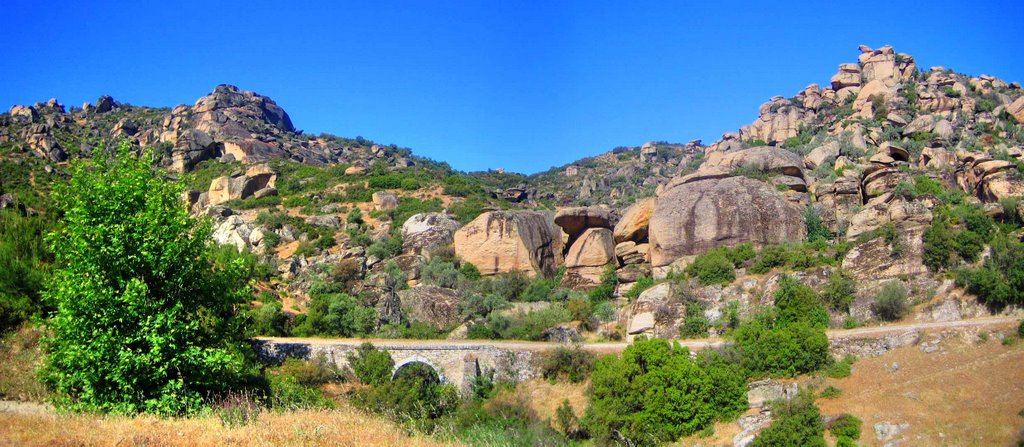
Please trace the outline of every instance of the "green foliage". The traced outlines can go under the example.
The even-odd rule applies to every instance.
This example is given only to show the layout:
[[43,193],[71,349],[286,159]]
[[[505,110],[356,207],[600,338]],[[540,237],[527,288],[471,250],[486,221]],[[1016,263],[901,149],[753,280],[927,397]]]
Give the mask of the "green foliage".
[[909,305],[907,299],[907,291],[904,285],[898,281],[891,281],[884,284],[876,297],[871,310],[877,315],[884,320],[891,321],[899,320],[909,312]]
[[38,315],[49,307],[44,305],[41,294],[44,282],[49,279],[53,256],[44,241],[44,236],[53,226],[45,217],[33,216],[22,216],[16,209],[0,210],[0,334],[18,326],[21,322]]
[[709,320],[704,316],[703,309],[699,301],[690,301],[686,305],[685,317],[683,323],[679,328],[680,337],[685,338],[704,338],[708,336],[708,331],[711,325]]
[[849,308],[855,297],[856,291],[856,280],[844,270],[838,269],[832,272],[821,293],[822,300],[834,311],[848,312]]
[[828,323],[828,315],[818,295],[815,291],[798,280],[787,275],[783,275],[778,284],[780,288],[774,293],[775,305],[778,310],[776,325],[785,326],[793,323],[804,322],[811,324],[812,326],[827,327]]
[[686,267],[686,273],[697,278],[702,285],[720,284],[725,285],[732,283],[735,279],[735,267],[733,262],[729,258],[725,249],[715,249],[697,256],[691,264]]
[[547,329],[560,323],[571,321],[572,316],[564,304],[556,303],[545,309],[535,310],[524,313],[520,312],[510,315],[506,315],[492,312],[487,318],[485,322],[476,324],[470,327],[467,337],[471,339],[495,339],[518,340],[530,340],[539,341],[543,339],[543,332]]
[[812,242],[831,239],[832,234],[822,221],[819,213],[816,208],[808,206],[804,211],[804,217],[807,236],[807,241]]
[[288,325],[288,316],[282,312],[282,307],[281,302],[274,302],[263,304],[256,308],[245,313],[249,320],[246,326],[246,334],[252,336],[285,336],[289,334]]
[[390,368],[394,363],[385,351],[375,351],[375,361],[379,367],[388,366],[387,375],[375,373],[373,382],[368,382],[371,386],[357,391],[354,399],[356,404],[377,413],[388,415],[397,420],[414,424],[415,428],[429,433],[435,428],[436,420],[454,411],[459,401],[458,391],[452,386],[440,383],[437,373],[429,366],[423,363],[415,362],[404,365],[395,372],[394,379],[390,378]]
[[[757,376],[793,376],[818,370],[830,364],[829,344],[824,329],[824,324],[827,320],[827,314],[819,302],[816,307],[811,301],[809,294],[800,287],[789,285],[777,291],[776,301],[780,309],[776,312],[769,310],[757,315],[754,320],[742,325],[733,332],[736,347],[742,357],[743,365]],[[778,315],[787,315],[783,319]]]
[[852,366],[856,359],[856,358],[848,354],[843,360],[832,364],[829,368],[827,374],[831,378],[842,378],[849,377],[852,373]]
[[560,346],[542,353],[538,361],[538,366],[543,377],[553,381],[560,378],[566,379],[572,383],[580,383],[589,376],[594,367],[595,355],[576,345],[571,347]]
[[834,386],[830,385],[823,389],[819,395],[820,398],[825,399],[833,399],[838,397],[842,395],[842,390]]
[[618,279],[614,265],[607,265],[602,273],[599,285],[590,291],[588,296],[592,304],[597,304],[611,300],[614,296],[616,288],[618,284]]
[[1024,244],[1008,234],[998,234],[991,243],[991,257],[985,260],[981,267],[974,269],[964,269],[957,272],[956,277],[957,284],[963,287],[970,293],[977,295],[981,301],[993,306],[998,307],[1024,303]]
[[844,413],[835,419],[828,427],[829,431],[837,438],[844,437],[854,440],[859,439],[861,435],[862,420],[852,415]]
[[310,301],[304,314],[300,314],[296,319],[292,333],[297,336],[353,337],[358,336],[364,336],[372,332],[377,319],[377,313],[375,309],[361,305],[357,298],[341,293],[332,293],[326,290],[323,285],[316,285],[310,291]]
[[401,254],[403,249],[403,240],[400,235],[394,236],[389,235],[371,244],[366,251],[367,255],[376,257],[382,260],[392,258]]
[[385,351],[379,350],[369,342],[364,342],[355,352],[348,355],[348,359],[349,365],[355,375],[361,383],[374,386],[386,383],[391,380],[394,362],[390,355]]
[[759,434],[752,443],[752,447],[788,447],[793,446],[816,447],[826,447],[824,436],[824,424],[821,419],[820,410],[815,406],[813,394],[803,391],[791,400],[778,402],[772,405],[773,424]]
[[624,295],[627,299],[634,300],[637,298],[645,291],[654,285],[654,279],[649,276],[643,276],[638,279]]
[[242,338],[244,333],[234,307],[250,298],[241,262],[221,266],[213,262],[209,245],[210,225],[194,220],[180,204],[181,186],[166,181],[162,173],[152,171],[150,161],[131,155],[125,143],[114,159],[98,153],[92,163],[73,161],[70,182],[56,186],[56,205],[64,211],[63,226],[49,237],[58,267],[49,285],[46,297],[58,308],[48,324],[52,335],[44,341],[47,353],[41,379],[62,396],[56,404],[69,409],[121,413],[187,414],[200,408],[204,399],[238,386],[249,367],[250,348]]
[[481,274],[475,265],[469,262],[462,262],[459,268],[459,273],[463,276],[470,281],[476,281],[481,278]]
[[695,361],[691,360],[688,349],[670,346],[667,341],[659,339],[650,340],[640,339],[625,349],[621,357],[609,355],[598,360],[591,377],[592,383],[590,391],[591,405],[585,417],[585,424],[600,444],[612,442],[631,445],[653,445],[674,440],[706,428],[716,419],[725,420],[733,417],[746,407],[745,377],[739,367],[716,358]]

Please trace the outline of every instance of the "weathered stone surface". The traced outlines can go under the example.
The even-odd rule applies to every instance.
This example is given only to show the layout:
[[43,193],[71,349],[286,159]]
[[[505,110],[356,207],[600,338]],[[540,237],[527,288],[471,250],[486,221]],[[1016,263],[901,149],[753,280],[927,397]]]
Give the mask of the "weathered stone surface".
[[650,223],[650,254],[652,265],[658,267],[667,265],[681,256],[698,254],[713,248],[747,242],[762,244],[778,243],[803,239],[805,228],[800,208],[789,204],[779,191],[763,182],[744,177],[731,177],[723,179],[699,181],[678,186],[667,191],[658,198]]
[[1024,123],[1024,96],[1021,96],[1007,106],[1006,111],[1012,115],[1016,119],[1018,123]]
[[372,194],[372,201],[376,210],[383,211],[394,209],[398,206],[398,197],[393,193],[386,191],[377,191]]
[[565,257],[565,266],[569,268],[578,267],[602,267],[614,261],[615,248],[611,231],[606,228],[589,228],[582,233],[569,249]]
[[579,207],[561,208],[556,211],[554,218],[554,223],[563,229],[569,236],[570,240],[574,240],[580,236],[584,231],[590,228],[611,228],[610,221],[610,209],[604,206],[589,206],[587,207]]
[[428,323],[440,329],[450,328],[461,321],[461,317],[458,294],[454,290],[433,286],[421,286],[397,292],[400,298],[403,311],[410,320]]
[[708,155],[701,169],[712,167],[719,167],[726,170],[741,168],[755,169],[762,172],[778,173],[791,176],[803,177],[803,168],[804,164],[799,155],[784,149],[764,146],[729,152],[717,152]]
[[532,276],[537,274],[548,275],[553,274],[561,262],[562,244],[558,229],[554,226],[549,217],[541,213],[530,212],[491,211],[482,214],[455,233],[454,244],[457,255],[476,266],[484,276],[515,270],[521,270]]
[[245,174],[218,177],[212,181],[208,193],[209,205],[218,205],[236,199],[244,199],[252,196],[258,191],[268,188],[275,188],[276,180],[276,174],[269,166],[261,164],[252,166],[246,170]]
[[649,197],[638,201],[628,208],[626,210],[616,225],[613,232],[614,239],[616,243],[621,243],[627,241],[641,242],[647,240],[648,234],[648,225],[655,206],[655,198]]
[[462,226],[451,216],[444,213],[420,213],[410,217],[402,226],[403,244],[404,251],[427,255],[432,248],[451,244],[454,240],[454,234]]
[[843,268],[852,272],[861,279],[879,279],[926,273],[927,269],[923,263],[923,247],[922,235],[931,223],[932,215],[925,204],[918,202],[910,202],[903,200],[895,200],[889,203],[882,203],[867,207],[853,217],[849,226],[847,236],[850,241],[854,241],[863,234],[876,230],[889,223],[896,227],[896,240],[890,242],[881,237],[876,237],[864,243],[854,246],[847,254],[842,263]]
[[218,243],[228,245],[233,245],[240,251],[244,251],[250,249],[250,235],[252,231],[252,227],[240,217],[236,215],[230,215],[222,222],[217,226],[212,234],[212,238]]
[[805,165],[809,168],[814,168],[821,165],[830,160],[833,160],[840,155],[840,148],[838,143],[833,141],[824,144],[810,151],[804,158]]

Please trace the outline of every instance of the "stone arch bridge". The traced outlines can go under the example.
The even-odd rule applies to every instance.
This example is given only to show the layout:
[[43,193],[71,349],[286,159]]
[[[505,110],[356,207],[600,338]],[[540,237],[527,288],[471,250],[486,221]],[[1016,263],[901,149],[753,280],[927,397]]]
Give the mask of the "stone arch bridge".
[[[453,384],[462,391],[468,391],[477,375],[489,370],[494,372],[496,378],[524,381],[539,376],[540,372],[534,361],[538,354],[565,344],[542,342],[441,340],[384,340],[289,338],[256,338],[253,343],[260,357],[267,360],[281,360],[292,357],[310,360],[322,356],[339,367],[348,367],[348,355],[364,343],[369,342],[379,349],[389,352],[395,363],[394,375],[401,367],[414,363],[422,363],[433,369],[444,382]],[[915,345],[921,342],[924,333],[941,332],[975,331],[987,327],[1017,328],[1018,319],[1006,316],[943,322],[915,323],[827,331],[832,354],[838,357],[849,354],[859,357],[871,357],[899,347]],[[580,346],[596,354],[619,353],[627,347],[628,343],[588,343]],[[676,342],[694,351],[722,346],[725,342],[720,339],[680,340]]]
[[339,367],[347,367],[349,354],[354,353],[364,342],[370,342],[378,349],[389,352],[395,364],[393,374],[404,366],[414,363],[422,363],[434,370],[443,382],[452,384],[462,391],[467,391],[477,376],[487,371],[493,371],[497,379],[526,380],[539,376],[539,371],[534,364],[534,358],[537,353],[559,346],[554,343],[507,342],[426,340],[388,340],[281,338],[259,338],[255,340],[258,354],[266,360],[282,360],[289,357],[294,357],[309,360],[322,356]]

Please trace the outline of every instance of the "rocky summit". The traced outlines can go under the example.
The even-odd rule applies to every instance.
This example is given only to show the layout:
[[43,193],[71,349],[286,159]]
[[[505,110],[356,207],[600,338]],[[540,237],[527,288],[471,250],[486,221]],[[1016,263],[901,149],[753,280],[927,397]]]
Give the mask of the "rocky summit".
[[[65,180],[70,160],[93,157],[120,140],[151,154],[172,179],[185,183],[184,201],[194,215],[212,220],[214,240],[254,255],[268,270],[260,287],[282,304],[288,319],[306,313],[312,288],[325,282],[358,296],[362,306],[390,309],[389,321],[424,321],[456,338],[468,329],[485,323],[480,314],[462,313],[474,296],[492,292],[466,287],[466,278],[505,279],[509,274],[553,281],[542,290],[567,290],[568,295],[611,288],[600,324],[584,323],[581,330],[614,337],[672,332],[688,317],[685,303],[696,299],[707,318],[721,316],[731,301],[745,310],[769,303],[780,273],[793,272],[817,288],[834,271],[853,276],[858,291],[850,309],[833,309],[832,320],[878,318],[867,297],[886,281],[899,280],[924,299],[927,290],[949,289],[948,299],[973,299],[967,290],[953,286],[943,272],[980,266],[987,252],[940,251],[937,238],[962,238],[950,246],[987,245],[964,232],[992,235],[977,222],[1019,222],[1024,216],[1024,129],[1024,96],[1020,84],[985,75],[966,75],[942,67],[920,68],[913,57],[886,46],[877,49],[861,46],[833,75],[788,96],[774,96],[753,114],[753,121],[711,143],[653,141],[614,150],[532,175],[496,171],[464,173],[395,145],[299,131],[285,110],[271,98],[224,84],[192,103],[167,109],[125,104],[107,95],[78,107],[66,107],[55,99],[29,105],[15,105],[0,117],[1,206],[37,216],[49,212],[49,185]],[[648,284],[681,275],[697,278],[710,255],[724,250],[730,261],[723,280],[645,289]],[[400,273],[399,285],[386,279]]]

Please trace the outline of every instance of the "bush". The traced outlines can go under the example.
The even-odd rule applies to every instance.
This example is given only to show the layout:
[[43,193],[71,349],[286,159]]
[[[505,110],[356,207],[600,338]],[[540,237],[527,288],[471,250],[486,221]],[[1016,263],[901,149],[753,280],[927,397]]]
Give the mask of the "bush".
[[884,320],[891,321],[899,320],[909,312],[909,305],[907,301],[907,290],[900,281],[891,281],[884,284],[876,297],[875,301],[872,306],[872,311],[877,315]]
[[250,321],[246,333],[251,336],[284,336],[288,335],[288,316],[282,312],[282,304],[277,301],[263,304],[256,308],[247,312]]
[[778,309],[777,324],[783,326],[798,322],[806,322],[814,326],[824,327],[828,326],[828,315],[817,293],[812,289],[804,285],[799,280],[784,274],[779,283],[779,289],[774,293],[775,305]]
[[697,256],[691,265],[686,267],[686,273],[691,276],[698,278],[702,285],[720,284],[725,285],[732,283],[735,279],[735,269],[734,264],[727,255],[725,250],[720,249],[716,249]]
[[741,354],[744,366],[757,376],[793,377],[797,375],[816,371],[828,365],[830,360],[828,339],[823,329],[804,322],[795,323],[782,327],[773,327],[771,323],[759,320],[742,325],[734,332],[734,339]]
[[309,293],[311,297],[306,313],[297,317],[295,326],[292,332],[297,336],[324,336],[347,337],[364,336],[371,332],[377,320],[377,313],[375,309],[362,306],[356,298],[342,293],[328,293],[324,291],[322,286],[314,286]]
[[475,265],[469,262],[462,262],[459,268],[459,273],[463,276],[470,281],[476,281],[481,278],[481,274]]
[[382,260],[392,258],[401,254],[403,249],[403,241],[400,235],[398,236],[388,236],[371,244],[367,249],[367,255],[376,257]]
[[808,391],[802,391],[792,400],[777,402],[772,405],[773,422],[754,439],[751,447],[780,447],[801,446],[822,447],[826,445],[824,438],[824,427],[819,410],[814,404],[814,397]]
[[746,408],[745,378],[737,366],[709,358],[706,364],[715,366],[702,368],[699,363],[691,360],[688,349],[670,346],[668,342],[660,339],[646,340],[641,338],[628,347],[621,356],[607,356],[598,360],[591,377],[592,383],[589,393],[591,405],[585,417],[585,425],[600,443],[616,443],[632,445],[650,445],[672,441],[706,428],[716,419],[724,420],[735,416],[741,408]]
[[807,206],[804,211],[804,217],[807,236],[806,239],[809,242],[815,242],[821,240],[827,240],[831,239],[832,235],[828,228],[824,224],[817,209],[815,207]]
[[827,376],[831,378],[844,378],[849,377],[852,373],[852,366],[856,359],[852,356],[847,355],[842,361],[836,362],[831,366],[829,368]]
[[624,295],[627,299],[634,300],[637,298],[645,291],[650,288],[654,286],[654,278],[647,276],[643,276],[638,279]]
[[594,354],[578,346],[568,347],[560,346],[544,352],[539,356],[538,365],[542,375],[546,379],[554,381],[559,378],[564,378],[573,383],[580,383],[589,376],[594,367],[595,358]]
[[956,278],[957,284],[963,287],[970,293],[977,295],[982,302],[997,307],[1024,303],[1024,244],[1013,237],[1005,234],[1000,234],[991,241],[991,255],[982,266],[976,269],[965,269],[957,272]]
[[17,209],[1,209],[0,214],[0,334],[8,331],[33,316],[38,315],[46,308],[41,297],[44,282],[49,278],[53,256],[43,238],[53,225],[43,216],[22,216]]
[[704,315],[702,306],[697,301],[687,302],[685,317],[683,323],[679,328],[680,337],[685,338],[704,338],[708,336],[708,331],[711,325],[709,321]]
[[830,385],[825,387],[819,395],[820,398],[825,399],[833,399],[838,397],[842,395],[842,390],[834,386]]
[[365,342],[353,353],[348,354],[348,359],[349,365],[355,375],[361,383],[374,386],[383,384],[391,380],[392,372],[394,366],[394,362],[389,353],[385,351],[379,350],[369,342]]
[[844,437],[854,440],[859,439],[861,435],[861,431],[862,421],[858,418],[852,415],[844,413],[837,417],[828,427],[829,431],[837,438]]
[[821,296],[822,299],[833,311],[848,312],[850,304],[853,302],[856,292],[856,281],[847,273],[840,269],[833,271],[822,291]]
[[92,161],[73,161],[70,180],[55,187],[56,204],[63,212],[63,227],[49,237],[59,267],[49,285],[47,297],[58,308],[47,324],[52,335],[45,340],[46,359],[40,377],[62,397],[56,400],[57,406],[70,409],[120,413],[148,412],[169,415],[187,414],[199,409],[206,398],[219,396],[242,384],[244,377],[255,372],[249,360],[251,352],[235,308],[251,298],[241,262],[218,265],[211,260],[210,226],[192,218],[180,202],[182,185],[167,182],[165,174],[151,170],[152,161],[131,155],[126,142],[113,158],[98,150]]

